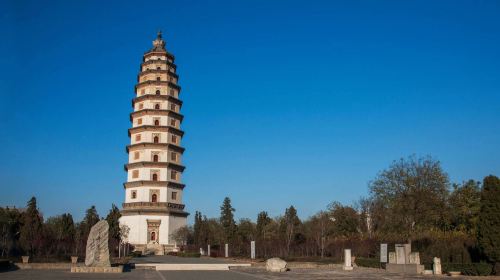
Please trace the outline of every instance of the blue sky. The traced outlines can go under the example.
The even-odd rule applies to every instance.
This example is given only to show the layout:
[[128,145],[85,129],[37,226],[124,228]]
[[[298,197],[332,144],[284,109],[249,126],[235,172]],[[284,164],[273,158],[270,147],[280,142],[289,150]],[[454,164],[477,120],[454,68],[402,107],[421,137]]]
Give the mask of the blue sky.
[[256,218],[258,211],[266,210],[273,216],[283,213],[285,208],[293,204],[301,217],[308,217],[335,200],[350,203],[367,194],[367,183],[394,160],[411,155],[431,155],[440,161],[453,182],[481,178],[490,174],[500,175],[500,10],[499,1],[99,1],[8,1],[1,2],[0,15],[0,77],[1,188],[0,205],[23,206],[33,194],[38,198],[39,206],[46,216],[70,212],[79,220],[90,205],[96,205],[100,214],[105,215],[113,202],[119,206],[124,198],[122,184],[127,178],[122,166],[127,160],[125,149],[134,87],[143,52],[149,49],[158,29],[163,30],[168,50],[175,54],[182,91],[186,153],[183,159],[186,166],[184,200],[190,213],[199,210],[208,216],[218,216],[220,204],[225,196],[231,197],[238,217]]

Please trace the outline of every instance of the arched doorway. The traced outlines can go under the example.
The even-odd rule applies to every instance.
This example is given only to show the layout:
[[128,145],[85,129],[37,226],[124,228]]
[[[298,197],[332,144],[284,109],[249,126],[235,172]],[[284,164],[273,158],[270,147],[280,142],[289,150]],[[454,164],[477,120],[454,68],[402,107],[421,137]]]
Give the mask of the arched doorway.
[[155,240],[156,242],[156,232],[152,231],[154,232],[151,232],[151,235],[150,240],[154,242]]

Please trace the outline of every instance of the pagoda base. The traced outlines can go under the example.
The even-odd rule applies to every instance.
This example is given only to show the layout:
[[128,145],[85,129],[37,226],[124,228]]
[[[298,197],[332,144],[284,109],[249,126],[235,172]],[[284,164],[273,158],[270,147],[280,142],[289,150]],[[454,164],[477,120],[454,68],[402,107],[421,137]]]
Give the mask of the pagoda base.
[[[171,238],[171,235],[179,229],[187,224],[187,218],[183,216],[165,215],[128,215],[120,217],[120,225],[125,225],[129,228],[128,243],[133,244],[136,248],[136,250],[147,252],[149,251],[160,252],[162,247],[167,246],[168,249],[176,244],[176,241]],[[139,250],[138,247],[142,248]],[[165,248],[163,250],[165,253]]]

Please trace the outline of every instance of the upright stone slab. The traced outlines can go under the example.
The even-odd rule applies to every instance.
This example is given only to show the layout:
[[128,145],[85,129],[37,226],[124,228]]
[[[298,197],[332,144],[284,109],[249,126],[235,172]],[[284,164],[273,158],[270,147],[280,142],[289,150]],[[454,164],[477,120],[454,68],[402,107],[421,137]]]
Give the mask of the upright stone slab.
[[442,273],[441,263],[440,258],[434,257],[433,260],[433,271],[434,275],[441,275]]
[[344,264],[343,269],[346,270],[353,270],[352,263],[351,253],[351,249],[345,249],[344,252]]
[[405,244],[403,244],[405,249],[405,263],[408,264],[410,263],[411,245],[410,243],[409,243]]
[[405,246],[402,244],[397,244],[395,245],[396,257],[396,263],[399,264],[406,264],[406,259]]
[[211,250],[210,245],[209,243],[207,246],[207,256],[211,257],[210,256],[210,248]]
[[410,255],[409,263],[412,264],[416,264],[420,265],[420,261],[419,252],[411,252]]
[[388,244],[386,244],[382,243],[381,245],[380,243],[380,262],[382,263],[386,263],[388,262],[387,258]]
[[255,259],[255,241],[251,241],[251,259]]
[[228,244],[226,242],[225,247],[225,258],[228,258],[229,256]]
[[396,264],[396,253],[394,252],[389,252],[389,263],[392,264]]
[[89,267],[109,267],[110,265],[109,255],[108,240],[109,223],[105,220],[101,220],[91,228],[87,242],[86,250],[86,254],[85,265]]

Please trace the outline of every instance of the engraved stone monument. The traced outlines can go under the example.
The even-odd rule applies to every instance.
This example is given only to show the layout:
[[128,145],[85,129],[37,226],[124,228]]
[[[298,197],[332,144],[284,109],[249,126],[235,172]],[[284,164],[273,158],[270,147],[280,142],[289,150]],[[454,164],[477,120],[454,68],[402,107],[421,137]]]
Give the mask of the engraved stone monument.
[[395,252],[389,252],[389,262],[386,266],[386,269],[388,272],[397,273],[422,274],[424,270],[424,266],[420,264],[420,257],[418,252],[411,252],[411,244],[395,244]]
[[107,220],[101,220],[91,228],[87,242],[86,251],[85,266],[79,266],[75,265],[71,266],[71,273],[123,273],[123,265],[116,266],[112,267],[110,264],[108,242],[108,236],[109,226]]
[[85,265],[92,267],[101,267],[110,266],[109,254],[108,241],[108,234],[109,226],[107,220],[101,220],[91,228],[89,236],[87,241],[86,252]]

